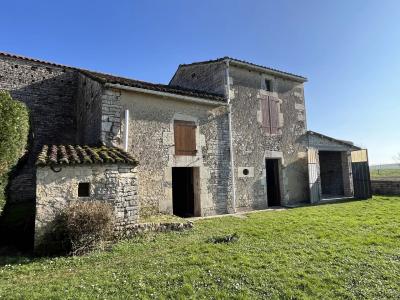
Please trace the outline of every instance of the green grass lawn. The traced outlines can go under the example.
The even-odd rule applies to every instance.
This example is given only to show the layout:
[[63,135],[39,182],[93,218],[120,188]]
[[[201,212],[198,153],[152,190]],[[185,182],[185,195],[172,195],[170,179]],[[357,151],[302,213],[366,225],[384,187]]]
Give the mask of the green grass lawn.
[[370,170],[371,179],[392,178],[396,178],[400,179],[400,169],[381,169],[379,170]]
[[[400,299],[400,197],[376,197],[372,200],[358,201],[299,208],[282,211],[252,213],[246,218],[228,217],[214,218],[196,221],[194,230],[179,233],[155,234],[118,243],[109,252],[99,252],[83,257],[75,257],[44,259],[14,258],[0,258],[0,299],[66,298],[70,299],[115,298],[124,299],[147,298],[233,298],[326,299]],[[213,244],[206,241],[211,237],[236,233],[240,236],[238,242],[227,244]]]

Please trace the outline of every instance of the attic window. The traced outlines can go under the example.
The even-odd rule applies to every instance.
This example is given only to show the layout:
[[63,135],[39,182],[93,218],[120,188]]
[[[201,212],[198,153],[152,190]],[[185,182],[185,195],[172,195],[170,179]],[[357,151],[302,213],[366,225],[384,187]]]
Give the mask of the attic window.
[[265,79],[265,89],[266,91],[270,91],[271,93],[272,89],[272,84],[271,80],[267,79]]
[[80,182],[78,185],[78,197],[89,197],[90,195],[90,184],[87,182]]

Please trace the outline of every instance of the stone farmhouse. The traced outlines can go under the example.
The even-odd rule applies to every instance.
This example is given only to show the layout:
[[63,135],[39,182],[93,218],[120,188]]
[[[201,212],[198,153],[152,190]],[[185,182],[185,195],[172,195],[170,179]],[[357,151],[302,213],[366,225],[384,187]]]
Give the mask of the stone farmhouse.
[[20,163],[8,189],[10,201],[37,201],[36,229],[49,223],[56,212],[69,202],[80,198],[113,201],[121,225],[138,221],[138,216],[161,212],[183,216],[203,216],[266,208],[273,206],[289,206],[307,202],[315,203],[332,198],[366,198],[370,196],[367,152],[350,142],[336,139],[308,130],[304,94],[304,77],[228,57],[202,62],[180,65],[168,85],[150,83],[81,69],[0,52],[0,89],[9,90],[13,97],[26,103],[31,112],[31,131],[28,154]]

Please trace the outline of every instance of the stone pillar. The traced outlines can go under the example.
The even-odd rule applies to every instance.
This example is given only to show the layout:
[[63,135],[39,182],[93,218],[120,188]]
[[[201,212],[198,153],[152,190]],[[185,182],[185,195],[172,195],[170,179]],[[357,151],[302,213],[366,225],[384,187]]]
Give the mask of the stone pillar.
[[344,151],[342,152],[341,153],[341,162],[342,166],[343,182],[344,196],[349,197],[353,197],[354,195],[353,182],[352,172],[351,161],[351,151]]
[[116,90],[106,90],[102,96],[102,116],[101,135],[101,139],[104,144],[108,146],[117,146],[122,145],[121,120],[121,116],[123,113],[123,108],[120,100],[121,96],[121,92]]

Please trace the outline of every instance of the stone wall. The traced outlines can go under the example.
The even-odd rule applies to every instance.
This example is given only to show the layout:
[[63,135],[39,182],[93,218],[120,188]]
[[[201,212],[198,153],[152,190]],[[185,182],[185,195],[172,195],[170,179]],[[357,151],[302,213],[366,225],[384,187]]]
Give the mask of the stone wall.
[[[139,188],[139,196],[141,204],[141,214],[145,215],[157,212],[172,213],[172,167],[198,167],[200,175],[200,187],[201,215],[221,214],[232,210],[231,199],[231,192],[229,138],[227,110],[225,106],[214,106],[183,101],[172,98],[165,98],[158,96],[125,91],[107,90],[106,92],[108,103],[113,109],[103,110],[109,118],[121,118],[117,128],[116,123],[107,127],[108,131],[103,136],[105,144],[111,144],[117,141],[116,145],[122,147],[121,133],[125,131],[124,111],[129,108],[130,114],[128,151],[135,157],[140,158],[139,170],[142,183]],[[193,156],[175,156],[173,120],[193,121],[197,125],[196,136],[197,154]]]
[[350,145],[342,143],[338,140],[335,140],[331,138],[326,136],[322,136],[318,134],[313,133],[309,133],[307,136],[307,144],[318,150],[323,151],[351,151],[353,147]]
[[[232,108],[234,155],[235,163],[236,199],[238,209],[265,208],[267,204],[267,194],[265,164],[265,158],[277,158],[281,161],[280,178],[282,201],[282,205],[299,202],[309,201],[306,145],[302,144],[301,138],[306,133],[306,121],[303,84],[276,76],[230,65],[229,72],[230,93]],[[209,91],[226,93],[228,89],[226,82],[226,66],[224,62],[215,62],[217,63],[187,65],[180,66],[170,84],[191,88],[206,90],[212,87]],[[268,135],[264,132],[261,126],[261,100],[268,95],[273,95],[280,100],[280,134]],[[250,176],[240,176],[239,171],[246,167],[252,171]],[[272,92],[265,91],[265,79],[271,80],[272,86]]]
[[[267,208],[267,193],[265,165],[265,158],[274,158],[280,160],[280,179],[281,201],[282,205],[291,204],[299,202],[309,201],[307,160],[306,149],[299,141],[306,131],[304,103],[303,88],[302,84],[271,75],[250,71],[246,69],[237,67],[230,67],[229,72],[230,76],[233,129],[234,155],[236,167],[254,167],[254,177],[236,178],[236,190],[237,204],[238,208]],[[279,127],[279,134],[267,134],[262,126],[261,107],[261,101],[268,95],[278,98],[280,104]],[[265,79],[271,80],[272,91],[265,91]]]
[[78,86],[76,100],[77,110],[76,108],[77,122],[77,128],[79,128],[77,135],[77,143],[80,144],[96,145],[101,141],[102,125],[102,121],[101,117],[102,113],[102,105],[103,89],[102,84],[82,74],[78,74]]
[[[60,172],[55,172],[49,167],[38,167],[37,172],[35,233],[35,249],[39,246],[48,229],[52,227],[52,222],[58,213],[71,202],[79,200],[87,201],[94,200],[104,201],[111,204],[114,207],[116,219],[116,231],[122,231],[126,226],[137,223],[139,215],[139,204],[137,191],[138,187],[137,176],[137,170],[131,166],[123,164],[105,164],[103,165],[94,165],[62,166]],[[78,182],[90,182],[90,197],[78,197]]]
[[342,151],[341,154],[342,170],[343,184],[344,192],[344,196],[349,197],[355,196],[354,195],[353,176],[352,172],[351,155],[351,151]]
[[377,195],[396,195],[400,196],[400,180],[371,180],[372,194]]
[[32,201],[35,197],[35,168],[34,164],[37,154],[40,150],[43,144],[61,144],[75,143],[76,139],[75,98],[77,87],[77,72],[71,69],[53,65],[4,56],[0,56],[0,89],[10,91],[13,97],[25,103],[30,111],[30,117],[31,131],[29,152],[26,158],[19,167],[17,173],[13,175],[9,188],[9,199],[12,201]]
[[215,93],[223,95],[226,93],[226,87],[225,62],[216,62],[216,63],[192,65],[187,66],[183,65],[180,66],[171,80],[169,84],[186,88],[193,88],[204,91],[209,92]]
[[120,146],[122,149],[122,144],[123,142],[121,129],[122,131],[121,119],[124,115],[124,111],[123,107],[121,103],[121,91],[116,89],[105,89],[101,99],[102,110],[101,111],[101,138],[102,142],[109,146]]

